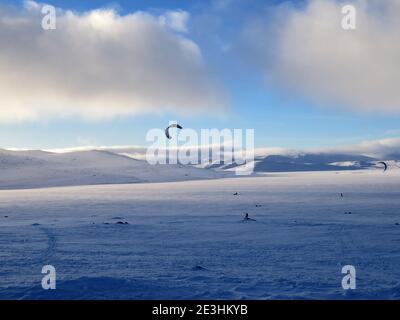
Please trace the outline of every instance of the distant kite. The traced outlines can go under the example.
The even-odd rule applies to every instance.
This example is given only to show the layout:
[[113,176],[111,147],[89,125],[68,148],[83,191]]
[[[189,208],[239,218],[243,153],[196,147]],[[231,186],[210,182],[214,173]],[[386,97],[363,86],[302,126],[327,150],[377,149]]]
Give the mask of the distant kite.
[[172,138],[169,133],[169,129],[171,128],[175,128],[182,129],[184,128],[178,124],[173,124],[169,126],[165,129],[165,134],[168,139],[171,139]]
[[385,162],[381,161],[379,163],[384,165],[384,171],[382,172],[385,172],[387,170],[388,166]]

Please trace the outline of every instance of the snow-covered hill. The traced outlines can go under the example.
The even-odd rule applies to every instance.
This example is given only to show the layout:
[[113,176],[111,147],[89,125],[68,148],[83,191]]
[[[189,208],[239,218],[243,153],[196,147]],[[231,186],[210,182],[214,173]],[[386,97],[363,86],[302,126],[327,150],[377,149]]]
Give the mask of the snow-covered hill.
[[273,155],[260,159],[256,162],[255,169],[256,172],[278,172],[283,171],[287,172],[300,171],[325,171],[348,170],[356,170],[374,167],[376,159],[369,157],[357,155],[331,154],[301,154],[303,155],[288,156]]
[[[215,179],[235,176],[235,171],[242,169],[234,163],[222,163],[202,164],[197,166],[183,165],[151,165],[145,159],[145,148],[121,148],[113,148],[89,149],[76,151],[62,152],[53,152],[36,150],[22,151],[0,150],[0,189],[13,189],[103,184],[139,183],[148,182],[167,182],[206,179]],[[378,164],[381,159],[360,155],[324,153],[307,153],[303,154],[256,156],[254,170],[255,174],[269,172],[334,171],[370,169],[382,170],[382,164]],[[389,170],[399,170],[399,164],[396,157],[392,157],[391,160],[386,160],[389,166]]]
[[[288,172],[333,171],[376,169],[381,170],[383,166],[380,161],[385,160],[389,167],[389,170],[398,170],[400,167],[399,157],[390,157],[389,160],[383,159],[379,159],[362,155],[343,154],[323,153],[304,153],[306,154],[280,155],[256,156],[254,164],[254,173],[273,172]],[[227,171],[233,171],[238,170],[238,166],[233,163],[213,163],[203,167],[210,169],[221,169]]]
[[205,179],[225,177],[232,174],[196,168],[190,166],[172,165],[151,165],[145,161],[135,159],[108,151],[100,150],[81,151],[66,153],[55,153],[40,151],[18,151],[0,150],[0,189],[10,189],[81,185],[108,184],[175,181]]

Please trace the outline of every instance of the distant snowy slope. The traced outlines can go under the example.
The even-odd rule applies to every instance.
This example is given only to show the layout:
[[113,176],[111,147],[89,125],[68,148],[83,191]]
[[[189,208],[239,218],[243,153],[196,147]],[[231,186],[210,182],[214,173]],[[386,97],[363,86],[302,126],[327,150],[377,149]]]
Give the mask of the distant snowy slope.
[[345,170],[352,170],[367,169],[374,166],[376,159],[369,157],[357,155],[333,154],[302,154],[304,155],[288,156],[273,155],[257,160],[255,167],[255,172],[278,172],[285,171],[283,172],[306,171],[322,171]]
[[[370,157],[359,155],[331,154],[313,154],[280,155],[256,156],[254,163],[254,172],[292,172],[315,171],[331,171],[354,170],[367,169],[376,167],[378,160]],[[206,168],[217,169],[229,171],[239,170],[242,165],[238,165],[234,163],[225,163],[215,162],[205,167]]]
[[[37,150],[29,151],[20,151],[0,150],[0,189],[11,189],[104,184],[138,183],[149,182],[166,182],[203,179],[213,179],[234,176],[236,171],[242,168],[234,163],[223,163],[217,162],[195,166],[187,165],[151,165],[144,160],[144,151],[137,149],[127,150],[123,148],[111,148],[107,150],[104,148],[100,150],[89,150],[57,153]],[[307,154],[258,156],[255,160],[254,173],[273,172],[329,171],[371,169],[378,169],[383,166],[379,163],[380,159],[359,155],[320,153],[305,153]],[[390,170],[398,170],[400,166],[395,158],[386,160]],[[136,159],[133,151],[137,151],[138,159]]]
[[226,176],[230,173],[220,173],[210,170],[204,170],[188,166],[174,165],[151,165],[144,161],[134,159],[107,151],[83,151],[67,153],[53,153],[41,151],[18,151],[0,150],[0,189],[29,188],[82,185],[151,182],[160,182],[217,178]]

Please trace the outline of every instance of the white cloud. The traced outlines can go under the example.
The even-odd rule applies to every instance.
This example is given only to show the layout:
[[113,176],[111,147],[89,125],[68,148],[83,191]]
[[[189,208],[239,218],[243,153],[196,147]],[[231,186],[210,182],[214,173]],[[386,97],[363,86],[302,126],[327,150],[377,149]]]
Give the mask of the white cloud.
[[335,152],[341,152],[351,154],[361,154],[378,158],[387,156],[396,155],[398,156],[400,153],[400,138],[384,138],[386,139],[371,140],[367,140],[353,145],[334,148],[328,148],[324,151]]
[[[400,138],[383,138],[385,139],[367,140],[354,144],[332,147],[310,148],[298,149],[290,149],[277,147],[263,148],[256,148],[254,151],[256,157],[263,157],[271,155],[284,155],[293,156],[301,154],[318,154],[322,153],[327,154],[339,154],[362,155],[390,160],[395,154],[397,158],[400,154]],[[77,147],[45,150],[46,151],[59,153],[80,151],[95,150],[102,150],[130,156],[139,159],[144,159],[148,148],[144,146],[96,146],[90,143],[86,146],[81,146]],[[194,146],[190,149],[195,151],[210,150],[216,154],[222,154],[219,145],[202,145],[198,146]],[[168,149],[172,150],[175,148],[170,148]]]
[[[286,95],[301,95],[320,105],[345,107],[363,111],[371,111],[381,113],[400,113],[400,97],[397,86],[400,82],[400,18],[400,2],[396,0],[358,0],[343,2],[331,0],[309,0],[305,7],[284,5],[274,9],[272,16],[266,15],[259,20],[248,25],[244,33],[248,50],[253,51],[257,67],[261,67],[269,85],[278,85]],[[356,7],[357,29],[346,31],[340,26],[343,16],[341,12],[342,6],[350,2]]]
[[28,0],[24,1],[24,7],[29,10],[37,9],[41,8],[40,7],[39,3],[36,2],[31,0]]
[[272,148],[260,148],[255,150],[256,156],[275,155],[290,155],[307,154],[326,153],[330,154],[334,153],[343,154],[362,155],[379,158],[383,158],[387,157],[389,158],[394,155],[400,156],[400,138],[383,138],[385,139],[365,140],[355,144],[329,147],[298,149]]
[[159,18],[159,20],[162,24],[167,26],[171,28],[173,30],[180,32],[188,32],[188,28],[187,26],[189,18],[189,14],[185,11],[181,10],[178,10],[174,11],[168,11]]
[[[195,114],[199,112],[218,112],[224,108],[223,96],[206,66],[199,47],[189,38],[173,31],[187,31],[186,26],[188,15],[182,11],[168,12],[163,17],[151,15],[145,12],[137,12],[122,16],[110,9],[101,9],[83,13],[57,10],[57,29],[45,31],[41,27],[41,6],[30,0],[22,9],[0,7],[0,100],[0,122],[9,122],[46,119],[56,117],[78,116],[89,119],[101,119],[124,115],[134,115],[142,113],[159,113],[171,111],[187,114]],[[161,21],[166,17],[168,23]]]

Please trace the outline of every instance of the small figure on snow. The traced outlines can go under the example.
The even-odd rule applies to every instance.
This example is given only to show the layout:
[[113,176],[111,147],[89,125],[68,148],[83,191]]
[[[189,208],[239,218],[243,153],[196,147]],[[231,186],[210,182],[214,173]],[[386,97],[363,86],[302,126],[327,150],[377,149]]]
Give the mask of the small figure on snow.
[[255,219],[249,218],[249,214],[247,213],[246,213],[244,218],[243,221],[257,221]]

